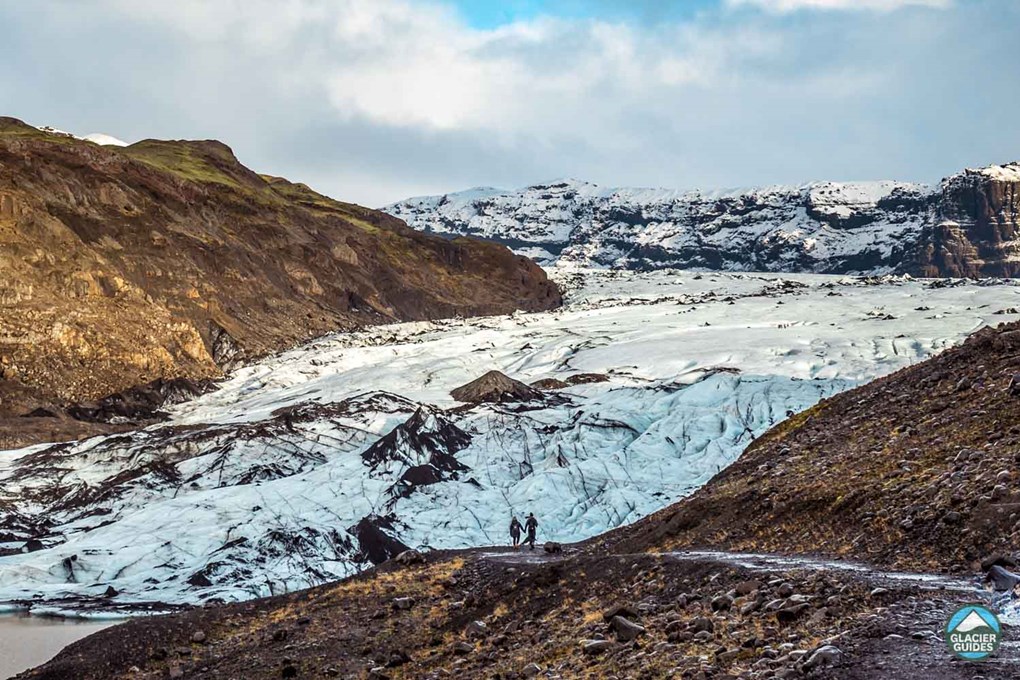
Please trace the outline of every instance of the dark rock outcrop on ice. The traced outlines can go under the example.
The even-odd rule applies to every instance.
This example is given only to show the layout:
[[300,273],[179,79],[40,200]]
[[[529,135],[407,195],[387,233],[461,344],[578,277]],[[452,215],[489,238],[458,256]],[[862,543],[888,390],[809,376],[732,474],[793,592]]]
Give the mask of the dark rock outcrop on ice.
[[458,401],[469,403],[485,403],[524,402],[541,398],[542,394],[539,390],[512,378],[498,371],[494,370],[488,372],[479,378],[451,391],[451,396]]

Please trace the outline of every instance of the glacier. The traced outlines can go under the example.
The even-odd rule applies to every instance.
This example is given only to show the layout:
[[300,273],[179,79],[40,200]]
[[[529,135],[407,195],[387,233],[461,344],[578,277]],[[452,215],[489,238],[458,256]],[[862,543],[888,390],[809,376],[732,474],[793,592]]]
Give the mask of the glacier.
[[[584,539],[643,517],[693,492],[739,456],[755,436],[830,395],[925,359],[985,325],[1019,318],[1020,287],[1010,280],[916,280],[906,276],[852,277],[813,274],[713,273],[679,270],[629,272],[560,266],[551,271],[566,292],[566,305],[552,312],[389,325],[324,337],[234,371],[215,391],[171,408],[168,421],[134,432],[0,453],[0,602],[44,611],[129,611],[238,600],[287,592],[353,574],[406,548],[441,549],[505,543],[510,515],[534,512],[540,521],[539,539],[567,542]],[[585,377],[527,402],[466,404],[455,402],[449,391],[494,369],[527,383]]]

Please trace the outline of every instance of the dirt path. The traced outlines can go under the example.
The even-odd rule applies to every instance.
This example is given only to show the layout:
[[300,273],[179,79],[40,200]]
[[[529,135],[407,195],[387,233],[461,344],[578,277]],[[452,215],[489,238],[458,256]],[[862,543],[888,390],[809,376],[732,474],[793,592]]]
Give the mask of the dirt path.
[[[693,563],[716,563],[754,572],[837,572],[844,576],[865,582],[874,588],[893,589],[914,589],[942,594],[934,597],[904,599],[887,608],[877,617],[872,635],[842,642],[852,652],[845,666],[830,671],[828,677],[852,680],[913,680],[921,678],[964,680],[1020,677],[1020,618],[1016,602],[985,589],[979,579],[954,578],[939,574],[880,570],[859,562],[810,557],[712,551],[682,551],[651,554],[664,559]],[[1006,634],[997,654],[985,662],[963,662],[950,657],[944,641],[944,628],[952,613],[961,606],[970,603],[982,603],[999,613]],[[567,548],[565,553],[548,554],[543,551],[487,551],[480,553],[483,559],[505,566],[564,562],[577,553]],[[631,557],[648,557],[646,552]]]
[[[409,566],[391,562],[354,579],[264,600],[195,609],[164,617],[142,617],[82,641],[27,677],[39,680],[114,680],[136,666],[138,680],[161,680],[174,668],[209,680],[276,679],[290,666],[303,677],[503,677],[517,677],[531,661],[549,670],[548,677],[722,677],[872,680],[1006,680],[1020,677],[1020,628],[1005,625],[1005,640],[995,657],[981,664],[955,661],[945,646],[943,630],[951,614],[963,604],[979,602],[1001,611],[1000,605],[978,581],[935,574],[885,571],[845,560],[710,551],[608,554],[580,545],[552,553],[495,546],[431,553]],[[645,631],[636,640],[621,639],[603,613],[620,606]],[[806,669],[807,657],[828,644],[837,648],[837,661]],[[602,640],[610,651],[590,655],[578,645]],[[391,663],[396,670],[365,674]],[[203,631],[204,642],[194,642],[195,631]]]

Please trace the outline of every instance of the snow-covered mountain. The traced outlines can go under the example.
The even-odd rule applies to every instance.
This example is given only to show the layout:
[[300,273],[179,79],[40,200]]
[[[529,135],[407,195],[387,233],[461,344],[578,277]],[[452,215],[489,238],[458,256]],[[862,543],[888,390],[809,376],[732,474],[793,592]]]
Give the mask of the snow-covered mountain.
[[128,143],[116,137],[103,133],[92,133],[80,136],[48,126],[38,126],[38,129],[49,133],[82,140],[88,141],[101,146],[108,146],[127,147]]
[[[825,397],[932,355],[987,323],[1016,319],[1020,288],[1011,282],[917,281],[908,278],[862,279],[809,275],[697,273],[672,270],[644,273],[560,268],[556,275],[568,291],[568,305],[552,312],[392,325],[330,336],[239,370],[214,392],[173,408],[169,422],[133,433],[0,453],[0,601],[26,601],[38,610],[78,607],[85,601],[101,607],[235,600],[287,591],[343,576],[411,547],[460,547],[504,542],[511,513],[535,512],[541,524],[539,540],[578,540],[636,520],[692,492],[736,458],[755,435]],[[542,388],[538,396],[498,403],[457,403],[449,392],[493,369]]]
[[410,199],[382,208],[420,230],[449,235],[472,235],[501,242],[544,263],[559,261],[624,269],[648,270],[669,267],[703,268],[710,270],[880,274],[898,272],[930,276],[1012,276],[1020,272],[1020,258],[1016,257],[1020,198],[1020,163],[965,171],[944,180],[938,187],[889,181],[856,183],[831,182],[719,192],[605,188],[574,180],[541,184],[514,191],[480,188],[458,193]]

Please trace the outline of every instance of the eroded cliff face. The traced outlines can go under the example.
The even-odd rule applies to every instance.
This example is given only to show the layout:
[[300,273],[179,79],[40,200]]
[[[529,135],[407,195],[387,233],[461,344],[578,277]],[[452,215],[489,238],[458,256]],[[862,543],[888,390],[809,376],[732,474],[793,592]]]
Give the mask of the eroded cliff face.
[[559,292],[536,265],[498,245],[467,239],[447,240],[419,234],[389,215],[329,199],[300,184],[256,174],[239,163],[229,148],[218,142],[144,141],[125,148],[109,147],[42,131],[10,118],[0,120],[0,416],[15,416],[47,403],[89,400],[163,377],[208,378],[240,360],[287,348],[316,335],[380,322],[546,309],[559,305]]
[[1020,162],[1007,165],[965,171],[944,180],[935,201],[934,219],[922,238],[918,252],[917,273],[928,276],[982,277],[987,276],[1015,277],[1020,271],[1020,242],[1018,238],[1020,219]]
[[550,262],[563,261],[621,269],[702,268],[712,270],[875,274],[900,273],[928,276],[1010,276],[1016,273],[1019,163],[966,171],[946,179],[937,187],[897,182],[824,183],[721,192],[682,192],[653,189],[608,189],[572,180],[531,186],[517,191],[478,189],[442,196],[413,198],[385,208],[421,230],[449,234],[468,234],[491,239]]

